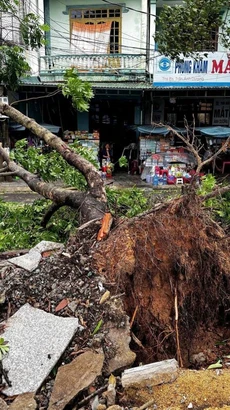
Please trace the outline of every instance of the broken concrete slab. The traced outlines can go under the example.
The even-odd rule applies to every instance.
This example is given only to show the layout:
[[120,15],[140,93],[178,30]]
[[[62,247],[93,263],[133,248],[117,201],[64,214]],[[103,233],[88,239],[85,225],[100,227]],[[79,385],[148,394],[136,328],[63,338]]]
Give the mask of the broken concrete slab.
[[64,249],[64,245],[61,243],[50,241],[46,241],[44,240],[40,242],[37,245],[32,248],[33,250],[38,252],[42,254],[44,252],[55,250],[62,250]]
[[[16,398],[11,405],[10,404],[9,410],[36,410],[37,408],[37,404],[34,398],[34,393],[26,393],[16,397]],[[1,406],[0,408],[1,410]]]
[[3,358],[3,366],[8,372],[8,376],[13,386],[4,389],[4,394],[11,396],[29,392],[36,392],[57,362],[65,350],[77,330],[82,328],[79,323],[77,318],[67,318],[59,317],[36,308],[31,307],[29,304],[25,304],[6,322],[6,329],[2,336],[8,343],[10,348],[8,355]]
[[108,360],[108,362],[106,370],[108,374],[114,373],[115,371],[122,370],[126,368],[131,366],[134,362],[136,358],[136,354],[130,350],[129,344],[131,340],[130,333],[129,319],[127,315],[124,320],[126,321],[124,326],[119,328],[112,326],[112,323],[108,323],[107,326],[109,330],[107,337],[112,343],[116,353],[114,357]]
[[63,244],[50,241],[41,241],[27,253],[13,258],[8,259],[8,262],[26,270],[30,272],[31,272],[36,269],[39,264],[42,257],[42,253],[45,252],[55,250],[60,250],[64,249],[64,245]]
[[146,365],[128,369],[123,372],[121,381],[124,388],[131,387],[129,386],[137,385],[142,387],[151,385],[152,386],[158,385],[160,384],[173,382],[177,378],[179,370],[178,362],[174,359],[170,359],[168,360],[152,363]]
[[9,262],[13,264],[30,272],[31,272],[36,269],[39,264],[39,263],[42,258],[41,253],[32,249],[27,253],[27,254],[12,258],[8,259],[8,263]]
[[76,397],[79,392],[90,386],[101,373],[104,361],[104,354],[91,351],[87,351],[79,356],[70,363],[66,365],[59,368],[51,396],[49,405],[48,410],[63,410],[66,406],[72,400]]

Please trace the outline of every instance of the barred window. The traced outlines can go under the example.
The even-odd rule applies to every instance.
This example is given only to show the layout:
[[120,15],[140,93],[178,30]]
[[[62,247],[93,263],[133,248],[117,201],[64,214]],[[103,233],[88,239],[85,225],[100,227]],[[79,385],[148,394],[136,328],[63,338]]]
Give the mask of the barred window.
[[76,46],[77,43],[79,48],[87,52],[87,48],[91,52],[100,52],[112,54],[120,52],[121,21],[121,8],[108,8],[104,9],[70,9],[71,44]]

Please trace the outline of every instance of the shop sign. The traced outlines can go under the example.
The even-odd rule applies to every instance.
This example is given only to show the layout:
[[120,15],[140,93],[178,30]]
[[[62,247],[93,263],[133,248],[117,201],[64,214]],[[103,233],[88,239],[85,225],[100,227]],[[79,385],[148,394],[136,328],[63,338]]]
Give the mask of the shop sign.
[[213,53],[201,53],[199,60],[185,57],[182,54],[180,61],[172,60],[168,57],[157,54],[155,55],[154,64],[154,79],[153,86],[156,87],[213,87],[217,88],[220,87],[230,87],[230,57],[228,53],[220,52],[215,52]]
[[214,100],[213,109],[213,120],[212,125],[228,126],[229,124],[229,117],[230,105],[230,101],[226,99],[216,99]]

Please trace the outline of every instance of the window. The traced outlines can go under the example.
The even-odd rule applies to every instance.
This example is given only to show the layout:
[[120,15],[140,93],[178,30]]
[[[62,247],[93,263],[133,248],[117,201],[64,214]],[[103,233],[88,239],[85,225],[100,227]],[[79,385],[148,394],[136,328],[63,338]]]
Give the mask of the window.
[[2,44],[7,43],[12,43],[16,44],[20,43],[20,38],[19,21],[17,17],[13,16],[13,14],[11,13],[3,12],[1,13],[0,14],[0,30],[1,42]]
[[105,9],[74,9],[70,10],[71,43],[72,48],[74,48],[77,53],[84,54],[114,54],[120,52],[121,17],[121,8],[107,8]]

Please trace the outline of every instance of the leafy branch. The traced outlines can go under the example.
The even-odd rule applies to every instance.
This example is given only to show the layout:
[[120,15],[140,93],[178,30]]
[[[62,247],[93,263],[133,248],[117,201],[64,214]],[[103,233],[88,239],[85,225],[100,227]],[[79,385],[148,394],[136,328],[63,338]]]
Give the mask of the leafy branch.
[[66,71],[64,75],[64,79],[65,83],[60,85],[62,92],[65,97],[72,97],[72,103],[73,107],[80,111],[88,111],[89,107],[89,101],[93,98],[94,94],[90,83],[82,81],[79,77],[76,68],[71,68]]

